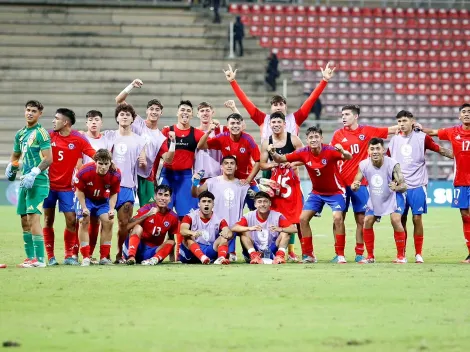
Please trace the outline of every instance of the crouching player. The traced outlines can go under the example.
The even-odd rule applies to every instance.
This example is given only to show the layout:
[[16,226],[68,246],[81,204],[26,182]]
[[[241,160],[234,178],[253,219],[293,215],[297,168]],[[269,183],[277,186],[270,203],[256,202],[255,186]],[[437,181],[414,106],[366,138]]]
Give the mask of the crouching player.
[[213,212],[215,196],[209,191],[204,191],[198,195],[198,210],[193,210],[183,218],[180,228],[180,232],[183,237],[183,241],[179,253],[179,260],[183,263],[196,263],[200,261],[203,264],[208,264],[212,261],[216,264],[228,265],[231,262],[227,259],[228,253],[228,240],[232,238],[232,234],[225,219],[220,218]]
[[292,224],[280,213],[271,209],[271,200],[269,195],[264,192],[258,192],[254,199],[255,211],[251,211],[246,214],[232,227],[232,231],[240,234],[240,237],[243,248],[243,253],[247,261],[250,260],[250,264],[262,264],[273,259],[272,264],[282,264],[286,262],[285,257],[290,237],[290,234],[298,232],[296,226]]
[[175,243],[174,237],[178,230],[178,215],[167,207],[172,199],[172,191],[170,187],[166,185],[160,185],[155,187],[155,203],[150,203],[139,209],[137,213],[130,221],[127,228],[131,230],[130,235],[123,244],[123,252],[127,265],[133,265],[137,263],[144,265],[156,265],[164,260],[173,250]]
[[351,186],[351,190],[357,192],[360,188],[363,177],[368,181],[369,199],[367,203],[363,233],[364,241],[368,256],[357,263],[364,264],[375,263],[374,250],[375,237],[373,227],[374,223],[379,220],[382,216],[390,214],[391,223],[393,227],[397,251],[397,257],[393,262],[399,264],[406,263],[405,250],[405,232],[401,220],[405,205],[405,199],[402,193],[406,191],[407,187],[399,163],[395,160],[385,155],[384,143],[381,138],[372,138],[369,142],[368,150],[369,158],[360,162],[358,171]]
[[83,257],[82,266],[90,266],[90,241],[88,229],[90,222],[90,218],[94,218],[96,224],[100,219],[102,224],[99,265],[108,265],[113,263],[108,259],[110,252],[112,234],[112,230],[117,196],[120,190],[121,174],[112,162],[112,154],[106,149],[99,149],[93,157],[94,162],[87,163],[81,168],[77,174],[76,189],[76,212],[79,223],[79,231],[80,251]]

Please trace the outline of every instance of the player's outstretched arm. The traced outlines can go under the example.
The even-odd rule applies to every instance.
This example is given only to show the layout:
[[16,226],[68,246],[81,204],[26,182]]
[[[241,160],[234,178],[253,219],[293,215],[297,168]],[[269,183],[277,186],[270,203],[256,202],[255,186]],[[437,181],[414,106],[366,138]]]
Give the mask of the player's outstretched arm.
[[402,175],[400,164],[397,163],[394,167],[393,172],[393,179],[389,186],[392,191],[395,191],[401,193],[406,191],[407,187],[403,174]]
[[354,191],[360,190],[359,189],[361,185],[361,182],[363,178],[363,174],[361,170],[359,168],[358,171],[356,175],[352,184],[351,185],[351,189]]
[[201,193],[208,190],[207,184],[205,183],[202,185],[198,184],[200,183],[195,180],[200,180],[201,178],[200,174],[199,173],[195,173],[192,178],[191,195],[196,198]]
[[224,106],[228,108],[234,113],[240,114],[240,112],[236,106],[235,101],[233,100],[229,100],[224,103]]
[[262,170],[269,170],[273,168],[278,166],[278,163],[274,162],[269,162],[268,159],[269,154],[268,151],[269,142],[268,140],[264,140],[261,146],[260,168]]
[[450,159],[454,159],[454,154],[452,150],[447,148],[441,147],[439,147],[439,149],[438,153],[443,156]]
[[143,83],[140,79],[136,79],[130,83],[127,87],[116,96],[115,100],[117,104],[121,104],[126,103],[125,100],[133,89],[136,88],[141,88],[143,84]]
[[438,129],[434,129],[424,128],[424,127],[420,130],[430,136],[438,136]]
[[267,149],[269,154],[270,154],[272,159],[277,163],[284,163],[288,161],[286,157],[286,155],[281,155],[277,153],[273,145],[271,144],[272,145],[268,145]]

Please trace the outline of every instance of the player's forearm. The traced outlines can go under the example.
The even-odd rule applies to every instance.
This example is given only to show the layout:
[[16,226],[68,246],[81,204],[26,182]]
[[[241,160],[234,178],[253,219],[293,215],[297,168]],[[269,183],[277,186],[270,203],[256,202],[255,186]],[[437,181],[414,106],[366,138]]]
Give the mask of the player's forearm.
[[397,125],[392,126],[388,127],[388,132],[389,136],[391,134],[396,134],[399,129],[399,126]]
[[422,131],[423,132],[430,136],[438,136],[438,131],[437,129],[433,129],[425,128],[423,126]]
[[18,161],[20,159],[21,155],[21,153],[15,152],[13,152],[10,158],[10,162]]
[[236,233],[240,233],[249,231],[249,228],[245,226],[242,226],[238,224],[235,224],[231,229],[232,232]]
[[310,95],[302,105],[300,109],[296,113],[296,121],[299,126],[303,123],[310,113],[315,103],[325,88],[328,82],[326,80],[322,79],[322,80],[312,92]]
[[127,226],[126,230],[129,231],[133,229],[136,225],[140,225],[143,221],[149,217],[149,216],[151,216],[146,214],[141,217],[136,219],[137,218],[132,218],[127,225]]
[[53,160],[52,151],[51,149],[46,149],[48,150],[43,150],[42,153],[43,158],[40,163],[37,167],[42,171],[46,170],[52,163]]
[[175,152],[176,151],[168,151],[163,154],[162,157],[165,163],[171,164],[174,158]]
[[272,152],[274,153],[270,153],[271,156],[273,160],[277,163],[282,163],[287,162],[287,159],[285,155],[281,155],[276,152]]
[[110,211],[114,211],[116,206],[117,201],[117,197],[118,197],[117,193],[112,195],[111,196],[109,200],[109,205]]
[[290,234],[297,233],[298,231],[297,227],[295,226],[297,225],[292,224],[288,227],[285,227],[281,228],[281,232],[284,232]]
[[230,82],[232,88],[235,94],[250,116],[252,117],[256,114],[257,108],[252,101],[248,98],[244,92],[235,80],[234,80]]
[[134,87],[132,83],[131,83],[118,94],[118,96],[116,96],[115,100],[117,104],[120,104],[124,103],[126,99]]
[[197,233],[195,231],[191,231],[188,227],[184,228],[183,225],[181,225],[180,230],[180,234],[184,237],[197,237]]
[[395,188],[395,191],[401,193],[405,192],[407,190],[407,186],[405,182],[403,182],[399,183]]
[[278,165],[277,163],[273,162],[260,162],[260,169],[263,170],[270,170]]
[[81,190],[77,189],[76,192],[76,196],[82,209],[82,210],[87,209],[85,198],[85,196],[83,192]]
[[198,143],[197,148],[197,149],[204,150],[208,149],[207,141],[209,137],[209,134],[213,131],[209,130],[201,137],[201,138]]
[[447,148],[440,147],[439,151],[437,152],[441,155],[450,159],[454,159],[454,156],[453,151]]
[[260,162],[256,162],[253,167],[253,168],[251,172],[247,178],[246,180],[250,182],[255,178],[258,173],[260,169]]

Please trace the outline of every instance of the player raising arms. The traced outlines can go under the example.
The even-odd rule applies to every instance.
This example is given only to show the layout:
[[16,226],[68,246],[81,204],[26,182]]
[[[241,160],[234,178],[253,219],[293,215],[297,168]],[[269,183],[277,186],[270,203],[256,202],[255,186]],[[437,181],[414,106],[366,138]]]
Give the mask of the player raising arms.
[[251,211],[246,214],[232,227],[232,231],[239,233],[243,249],[245,259],[252,264],[263,264],[266,260],[273,260],[271,264],[284,264],[287,247],[291,233],[295,233],[297,230],[296,226],[292,224],[280,213],[271,209],[271,197],[265,192],[258,192],[255,196],[255,201],[256,211]]
[[407,188],[405,200],[405,206],[401,221],[406,233],[407,214],[410,208],[411,208],[414,231],[415,263],[424,263],[422,255],[423,237],[424,232],[422,218],[422,214],[427,213],[427,200],[426,187],[428,183],[428,174],[426,165],[425,154],[426,150],[431,150],[449,158],[453,159],[453,155],[451,150],[441,147],[429,136],[418,130],[414,130],[413,127],[415,120],[411,112],[403,110],[396,115],[398,125],[400,130],[400,134],[393,136],[390,141],[388,148],[390,157],[399,163]]
[[[321,68],[323,78],[322,80],[303,104],[300,109],[293,113],[287,114],[287,110],[286,99],[280,95],[276,95],[271,98],[270,105],[270,112],[273,113],[278,111],[283,113],[286,117],[286,131],[294,135],[298,135],[300,127],[308,117],[314,104],[325,88],[329,80],[333,77],[335,68],[330,68],[330,63],[326,64],[325,69]],[[251,118],[261,129],[261,141],[267,139],[272,133],[269,122],[270,115],[258,109],[249,99],[239,86],[236,80],[236,76],[237,68],[234,72],[229,64],[228,71],[224,71],[227,81],[229,81],[236,95],[249,114]]]
[[[283,112],[274,112],[270,117],[270,127],[273,132],[273,134],[263,141],[261,148],[261,156],[260,165],[262,170],[269,170],[271,174],[271,180],[275,185],[279,185],[279,189],[274,190],[274,194],[271,199],[271,209],[282,213],[291,223],[296,225],[298,229],[299,237],[301,239],[299,219],[302,209],[303,201],[300,180],[297,169],[292,167],[289,163],[279,164],[275,163],[269,155],[268,150],[269,145],[273,146],[278,154],[282,155],[291,153],[303,147],[300,138],[285,131],[286,124]],[[294,246],[295,236],[291,234],[288,249],[288,259],[291,261],[299,261],[294,251]],[[266,187],[262,183],[260,188]]]
[[383,216],[389,214],[394,231],[394,235],[397,251],[397,257],[393,262],[399,264],[403,264],[407,262],[405,255],[405,233],[401,222],[401,218],[405,205],[405,200],[402,192],[406,191],[406,184],[400,168],[400,164],[395,160],[385,155],[384,142],[381,138],[372,138],[369,142],[368,152],[370,157],[360,162],[358,171],[351,186],[351,191],[356,191],[360,190],[362,178],[366,178],[368,182],[369,197],[364,224],[363,235],[365,244],[367,251],[367,258],[361,260],[357,263],[364,264],[375,263],[374,248],[375,236],[373,228],[374,223]]
[[203,264],[208,264],[212,261],[216,264],[228,265],[231,262],[226,258],[228,255],[228,240],[231,239],[232,235],[227,223],[223,218],[219,218],[213,211],[215,196],[207,190],[198,195],[199,202],[198,203],[199,209],[192,211],[184,217],[181,223],[180,230],[183,240],[179,253],[179,260],[184,263],[195,263],[200,262]]
[[6,177],[10,180],[15,180],[16,172],[20,159],[22,160],[22,174],[18,198],[17,213],[21,218],[21,224],[23,231],[23,238],[26,257],[25,261],[17,266],[24,268],[45,267],[44,256],[44,241],[40,221],[42,203],[49,193],[49,181],[47,169],[51,164],[53,159],[49,134],[38,122],[44,108],[39,101],[30,100],[25,105],[25,113],[26,125],[15,134],[13,152],[5,173]]
[[469,252],[469,255],[461,262],[470,264],[470,103],[465,103],[459,107],[459,120],[463,124],[437,130],[423,128],[424,132],[432,136],[437,136],[441,140],[451,141],[452,149],[455,158],[454,195],[452,203],[452,208],[458,208],[462,217],[464,238]]
[[[89,266],[91,262],[90,255],[90,240],[88,232],[90,220],[94,218],[99,218],[102,226],[99,265],[108,265],[112,263],[108,258],[110,251],[112,235],[112,230],[117,196],[120,190],[121,174],[112,162],[112,154],[106,149],[99,149],[93,157],[94,161],[86,164],[81,168],[77,174],[76,189],[76,212],[79,223],[79,229],[80,251],[83,257],[82,266]],[[100,222],[95,219],[95,224]]]
[[337,263],[347,263],[344,255],[345,239],[345,230],[343,212],[345,208],[344,189],[339,174],[337,162],[340,160],[347,160],[351,159],[351,154],[343,149],[339,143],[334,147],[323,144],[322,130],[317,127],[310,127],[306,133],[308,146],[297,150],[292,153],[284,155],[279,155],[274,147],[270,144],[268,151],[275,162],[279,163],[292,162],[301,162],[305,165],[312,183],[312,190],[307,200],[304,205],[300,218],[300,225],[302,236],[301,243],[304,263],[314,263],[317,261],[314,255],[312,233],[309,223],[313,216],[321,212],[325,203],[329,205],[333,212],[333,221],[335,228],[335,248],[338,259]]
[[79,265],[77,258],[79,248],[77,235],[75,205],[74,203],[73,178],[76,168],[81,166],[83,154],[93,158],[95,150],[82,133],[71,129],[76,120],[75,113],[71,110],[64,108],[59,108],[56,112],[53,122],[53,130],[49,131],[54,161],[49,168],[50,186],[50,192],[43,205],[44,211],[44,221],[45,223],[43,231],[47,255],[49,260],[49,265],[58,265],[54,252],[54,243],[55,235],[54,230],[55,212],[57,201],[59,204],[59,211],[63,213],[65,218],[64,243],[65,254],[64,265]]
[[126,240],[123,247],[123,252],[127,265],[133,265],[137,263],[144,265],[156,265],[164,260],[173,250],[175,243],[174,237],[178,230],[178,216],[168,206],[172,197],[172,190],[166,185],[159,185],[155,187],[154,203],[150,203],[139,209],[137,213],[131,220],[127,226],[130,231],[130,235]]

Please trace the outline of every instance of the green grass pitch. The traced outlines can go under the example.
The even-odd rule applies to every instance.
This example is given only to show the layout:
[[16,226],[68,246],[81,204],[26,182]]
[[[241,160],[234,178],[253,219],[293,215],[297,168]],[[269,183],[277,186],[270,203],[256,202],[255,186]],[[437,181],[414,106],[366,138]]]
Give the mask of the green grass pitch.
[[[289,264],[281,266],[238,264],[225,267],[215,266],[165,264],[154,267],[55,267],[43,269],[18,269],[14,266],[24,258],[19,220],[11,207],[0,207],[1,234],[0,239],[0,261],[8,264],[9,268],[0,271],[0,342],[14,341],[20,344],[14,351],[227,351],[465,351],[470,341],[470,266],[458,263],[467,255],[457,210],[432,208],[425,218],[424,265],[413,264],[413,241],[408,243],[409,265],[390,265],[395,253],[393,234],[387,218],[376,226],[376,253],[379,264],[361,266],[351,262],[345,265],[329,264],[334,249],[329,211],[325,211],[322,219],[313,219],[314,242],[320,263],[313,265]],[[347,259],[353,260],[354,237],[352,217],[347,220]],[[56,254],[62,254],[63,219],[56,216]]]

